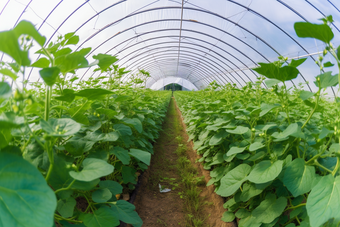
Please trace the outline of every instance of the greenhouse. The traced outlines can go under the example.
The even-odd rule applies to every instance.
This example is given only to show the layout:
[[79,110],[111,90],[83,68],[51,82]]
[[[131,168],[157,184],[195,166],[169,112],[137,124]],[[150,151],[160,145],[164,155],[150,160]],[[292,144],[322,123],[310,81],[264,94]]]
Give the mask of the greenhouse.
[[309,227],[337,227],[340,223],[340,51],[340,2],[333,0],[117,0],[110,1],[89,0],[0,0],[0,227],[112,227],[116,226],[151,227],[171,226],[196,227]]

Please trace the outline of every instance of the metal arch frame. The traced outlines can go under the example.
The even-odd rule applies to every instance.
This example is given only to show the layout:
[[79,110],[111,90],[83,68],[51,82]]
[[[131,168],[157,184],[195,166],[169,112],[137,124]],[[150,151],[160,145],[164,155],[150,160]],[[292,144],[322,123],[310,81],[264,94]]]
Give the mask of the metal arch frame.
[[[112,5],[106,8],[98,13],[82,25],[82,26],[87,23],[87,22],[91,20],[95,17],[97,16],[104,11],[112,7],[117,4],[120,4],[121,2],[125,2],[126,0],[119,2]],[[339,11],[331,2],[327,1],[329,3],[336,9]],[[308,2],[309,4],[313,6],[313,7],[317,9],[314,5]],[[64,23],[69,17],[65,19],[63,23]],[[83,6],[83,4],[78,8],[78,9]],[[74,12],[69,15],[71,16]],[[29,79],[30,74],[28,77]],[[80,28],[79,26],[78,30]],[[87,1],[86,2],[87,4]],[[31,72],[30,73],[31,75]]]
[[[91,51],[88,55],[89,55],[92,53],[102,45],[109,40],[125,32],[140,26],[146,25],[147,24],[160,22],[167,21],[179,21],[179,19],[162,19],[160,20],[156,20],[148,22],[147,22],[137,25],[134,26],[124,30],[112,36],[103,42]],[[242,43],[253,50],[258,54],[269,62],[270,62],[268,59],[259,52],[256,50],[251,46],[245,42],[233,35],[219,28],[215,27],[215,26],[200,22],[196,22],[189,20],[182,20],[188,22],[192,22],[204,25],[210,27],[228,35],[229,35]],[[81,78],[82,79],[89,70],[90,69],[86,70]],[[240,52],[242,51],[237,50]],[[108,53],[108,50],[107,52],[104,53]]]
[[[199,47],[204,49],[208,49],[210,52],[206,52],[206,54],[211,56],[217,60],[221,62],[229,68],[232,69],[229,65],[220,59],[216,57],[209,53],[211,52],[218,56],[223,59],[229,62],[239,69],[237,66],[228,59],[216,52],[204,46],[198,44],[187,42],[180,42],[183,44],[194,45],[192,46]],[[145,49],[143,48],[147,48],[155,46],[165,44],[167,44],[178,43],[174,41],[170,41],[168,42],[162,42],[154,44],[149,45],[142,48],[137,49],[136,52],[140,52],[138,51]],[[132,52],[131,52],[117,61],[117,63],[121,61],[132,54],[134,53]],[[246,82],[237,72],[236,74],[244,81],[242,82],[246,83]],[[237,78],[233,77],[236,81],[238,81]],[[184,48],[188,48],[189,47],[181,46]],[[143,52],[143,54],[147,54],[147,52]],[[142,54],[139,54],[135,56],[139,56]],[[121,64],[126,64],[126,62],[125,62]],[[131,58],[126,61],[133,59]],[[249,76],[248,79],[250,79]],[[170,46],[173,47],[175,46]]]
[[[91,50],[91,51],[88,55],[88,56],[105,43],[111,39],[127,31],[140,26],[152,23],[160,22],[165,21],[181,21],[178,19],[163,19],[161,20],[156,20],[147,22],[131,27],[128,29],[126,29],[112,36],[106,40],[104,41],[95,48]],[[183,21],[196,23],[207,26],[220,31],[224,32],[224,33],[229,35],[245,44],[249,47],[251,46],[233,35],[214,26],[200,22],[188,20],[183,20]],[[277,54],[280,55],[274,48],[267,43],[265,42],[259,37],[251,33],[253,35],[260,40]],[[83,79],[84,75],[89,71],[87,70],[82,77]],[[83,45],[89,38],[82,43],[82,45]],[[301,73],[299,74],[303,77],[304,81],[305,79]],[[294,87],[295,85],[293,81],[292,81],[291,81]],[[308,84],[307,85],[310,89],[310,91],[312,91]],[[116,22],[112,23],[113,24],[118,22]],[[169,8],[173,8],[175,7],[171,7]],[[79,45],[78,50],[80,47]],[[255,52],[259,53],[258,51]],[[263,56],[262,54],[259,55]],[[107,27],[108,26],[104,27],[107,28]],[[99,33],[101,31],[100,29]],[[98,34],[98,33],[99,32],[95,33]],[[168,8],[170,7],[165,7]]]
[[[134,43],[134,44],[127,47],[119,51],[118,53],[120,53],[132,47],[148,41],[153,40],[164,38],[179,37],[174,35],[172,36],[163,36],[155,37],[148,39],[143,40],[142,42]],[[237,60],[241,63],[245,65],[241,60],[236,57],[220,47],[216,46],[213,47],[215,47],[225,53],[226,53],[231,56]],[[185,38],[192,39],[198,41],[211,45],[213,45],[212,43],[196,38],[181,35],[183,36],[180,37]],[[242,71],[237,65],[228,59],[222,57],[229,62],[235,67],[239,70]],[[245,74],[248,79],[252,82],[254,82],[248,77],[249,76]],[[183,43],[188,43],[186,42],[180,42]],[[258,76],[254,73],[254,75]],[[200,46],[199,44],[198,46]],[[205,46],[204,48],[206,48]],[[214,52],[213,50],[212,52]]]
[[[200,77],[195,77],[193,78],[205,79],[207,75],[208,77],[211,70],[209,70],[209,65],[205,66],[205,65],[200,66],[202,67],[197,67],[200,73]],[[167,55],[160,57],[157,62],[163,62],[168,61],[174,57],[174,54],[167,54]],[[183,63],[190,64],[195,63],[194,58],[192,58],[192,55],[185,55],[186,57],[186,61],[182,61],[179,63]],[[144,67],[150,66],[148,65],[153,62],[151,61],[146,61],[145,63],[144,61],[143,69],[145,69]],[[187,68],[190,68],[195,67],[193,66],[189,67]],[[134,69],[133,71],[137,70],[138,69]],[[157,78],[160,79],[163,77],[161,77]],[[123,78],[126,79],[127,77]],[[156,78],[152,77],[155,79],[157,79]],[[183,78],[185,79],[184,76]],[[147,60],[149,60],[148,58]]]
[[[200,70],[206,72],[208,76],[209,75],[208,73],[209,71],[213,71],[216,73],[218,73],[218,71],[211,66],[210,65],[210,64],[203,63],[200,67],[198,67]],[[187,51],[183,51],[187,53],[181,55],[184,56],[188,59],[193,60],[192,62],[196,62],[194,60],[198,59],[197,58],[197,54],[193,53],[195,52]],[[159,59],[163,57],[162,56],[167,57],[172,57],[175,55],[172,53],[167,53],[165,56],[164,51],[160,51],[154,54],[160,53],[164,54],[160,56],[162,57],[157,56]],[[217,80],[222,83],[230,83],[230,81],[222,81],[221,78],[214,78]],[[150,57],[146,59],[144,60],[148,60],[152,58]],[[126,76],[122,79],[124,79],[128,78],[128,76]],[[137,70],[136,68],[132,70],[134,71]],[[174,50],[172,50],[172,52],[176,51]],[[190,55],[193,54],[195,55]],[[195,78],[197,77],[192,77]],[[148,61],[147,63],[149,63]],[[190,54],[187,54],[188,53]],[[201,55],[200,56],[201,58]],[[204,77],[203,78],[204,80]]]
[[[212,67],[208,64],[203,63],[200,67],[196,66],[194,66],[203,71],[207,73],[207,75],[209,75],[208,72],[210,71],[214,71],[214,68]],[[183,54],[181,55],[185,56],[186,60],[189,59],[194,61],[190,61],[190,62],[197,63],[193,60],[195,60],[197,59],[197,53],[195,56],[190,54]],[[158,58],[159,59],[171,57],[171,58],[174,57],[174,54],[171,54],[169,53],[165,55],[164,54],[160,57],[157,56]],[[151,61],[147,61],[152,58],[148,58],[142,63],[148,64]],[[136,70],[138,69],[133,69],[133,71],[131,73]],[[187,52],[192,53],[194,52],[187,51]],[[163,53],[163,51],[158,52],[161,53]],[[218,71],[215,72],[218,73]],[[203,77],[202,77],[203,79],[205,78]],[[230,82],[228,81],[227,81],[228,83]],[[127,76],[124,78],[125,79]],[[195,76],[194,78],[196,78]],[[142,66],[141,67],[142,69]]]
[[[199,34],[207,36],[220,42],[224,44],[233,49],[242,55],[246,58],[250,60],[252,63],[256,65],[257,63],[250,58],[238,49],[222,40],[208,34],[193,30],[187,29],[182,29],[182,31],[190,32]],[[138,36],[132,37],[122,42],[114,47],[113,47],[106,52],[107,53],[111,51],[119,46],[124,43],[134,39],[137,37],[138,37],[156,32],[171,31],[175,30],[175,31],[180,29],[162,29],[160,30],[155,30],[139,34]],[[191,39],[197,40],[208,43],[208,44],[213,45],[212,43],[199,39],[189,36],[181,36],[183,37]],[[236,59],[246,67],[248,66],[243,62],[236,57],[230,53],[225,50],[221,48],[221,50],[222,50],[232,56]],[[258,77],[252,70],[251,72],[257,77]],[[269,63],[269,60],[264,57],[266,56],[263,56],[265,60],[266,59]],[[164,37],[172,37],[170,36],[161,36]],[[138,44],[143,42],[139,42],[135,44]],[[118,51],[117,54],[121,52],[122,51]]]
[[[189,47],[185,47],[183,46],[184,50],[185,49],[195,50],[204,53],[206,55],[212,56],[212,58],[217,59],[217,58],[210,54],[204,51],[197,49]],[[151,53],[151,51],[160,49],[169,48],[176,48],[176,46],[167,46],[165,47],[160,47],[154,48],[150,50],[146,51]],[[225,68],[218,63],[211,59],[209,59],[211,63],[212,62],[220,68],[221,68],[225,71],[228,71]],[[145,52],[144,52],[128,59],[128,61],[134,59],[134,58],[139,57],[145,53]],[[240,86],[242,86],[240,82],[233,76],[233,77]],[[140,59],[132,63],[133,64],[143,59]],[[167,50],[167,52],[170,51],[174,51],[172,50]],[[198,54],[196,53],[195,53],[196,55]],[[181,51],[184,52],[186,51]],[[228,78],[231,80],[229,77]],[[204,57],[206,57],[205,55]],[[163,52],[164,54],[164,51]]]

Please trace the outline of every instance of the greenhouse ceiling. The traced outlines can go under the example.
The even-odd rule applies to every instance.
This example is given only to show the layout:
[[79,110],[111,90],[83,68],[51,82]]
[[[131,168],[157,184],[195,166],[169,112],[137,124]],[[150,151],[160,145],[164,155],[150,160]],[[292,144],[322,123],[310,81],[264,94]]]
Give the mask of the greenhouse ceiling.
[[[76,48],[91,47],[91,51],[87,57],[89,62],[93,61],[92,56],[101,53],[116,55],[120,60],[116,63],[120,66],[132,71],[124,76],[125,81],[142,69],[149,72],[151,77],[147,80],[146,87],[158,88],[173,82],[180,83],[185,87],[201,89],[213,81],[221,84],[232,83],[240,87],[244,86],[247,82],[254,82],[259,75],[251,69],[256,67],[258,62],[271,62],[277,60],[278,56],[283,56],[293,60],[302,57],[308,57],[307,61],[299,67],[300,74],[297,78],[290,82],[290,86],[311,81],[319,67],[314,63],[319,53],[324,47],[322,43],[313,39],[303,39],[296,36],[294,29],[294,23],[298,21],[306,21],[314,23],[320,23],[319,19],[332,14],[335,22],[331,25],[336,38],[332,41],[334,45],[340,45],[340,1],[331,0],[198,0],[123,0],[119,1],[87,0],[1,0],[0,5],[0,30],[7,30],[12,28],[22,20],[27,20],[33,23],[42,35],[46,36],[48,42],[56,40],[58,36],[74,31],[81,38]],[[98,77],[101,72],[95,72],[91,68],[79,70],[76,73],[81,80],[86,80],[91,77]],[[39,80],[39,73],[33,68],[26,73],[30,82]],[[304,89],[316,90],[314,83],[308,83]],[[36,54],[31,56],[32,62],[39,58]],[[8,57],[2,55],[2,61]]]

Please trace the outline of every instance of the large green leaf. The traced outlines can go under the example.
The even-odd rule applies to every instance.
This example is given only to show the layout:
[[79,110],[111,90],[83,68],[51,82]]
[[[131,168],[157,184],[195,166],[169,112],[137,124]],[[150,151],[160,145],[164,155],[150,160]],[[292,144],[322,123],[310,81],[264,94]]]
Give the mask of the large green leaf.
[[70,176],[77,180],[88,182],[104,176],[106,176],[112,173],[114,169],[114,167],[110,164],[105,161],[98,159],[90,158],[86,158],[83,162],[82,164],[83,168],[80,172],[70,171]]
[[263,111],[261,111],[259,116],[261,117],[263,116],[272,110],[277,108],[281,106],[280,104],[270,104],[262,103],[261,106],[261,110]]
[[118,200],[116,204],[112,205],[114,204],[111,205],[111,210],[114,211],[115,216],[117,217],[122,221],[129,224],[133,224],[135,226],[142,226],[143,222],[135,210],[135,206],[132,204],[126,201],[122,200]]
[[129,155],[133,156],[139,160],[143,162],[147,165],[150,165],[151,157],[151,153],[138,149],[130,149]]
[[74,212],[74,209],[76,205],[76,200],[72,197],[70,197],[66,199],[60,199],[57,204],[57,210],[62,217],[67,218],[72,217]]
[[268,78],[276,79],[282,81],[282,82],[294,79],[298,76],[299,72],[299,71],[296,67],[288,66],[279,67],[274,63],[257,63],[261,66],[260,67],[253,69],[255,71],[260,74],[265,76]]
[[21,157],[0,151],[0,226],[33,227],[31,226],[41,227],[52,226],[54,219],[54,213],[57,204],[56,197],[51,188],[50,188],[41,174],[35,167]]
[[280,132],[276,132],[272,134],[273,137],[277,139],[281,139],[288,138],[288,137],[293,135],[294,134],[298,133],[299,129],[299,125],[296,123],[292,123],[294,124],[290,124],[284,131],[279,133]]
[[133,119],[128,119],[122,120],[126,123],[130,125],[133,125],[136,130],[140,133],[142,133],[143,130],[142,123],[138,118],[131,118]]
[[105,188],[109,189],[112,194],[112,195],[121,194],[123,190],[123,186],[117,182],[109,180],[105,180],[107,181],[101,181],[99,184],[100,188]]
[[298,37],[303,38],[314,38],[322,41],[326,43],[328,43],[333,39],[334,35],[331,29],[328,25],[324,24],[314,24],[307,22],[295,22],[294,27],[295,31]]
[[[317,76],[316,79],[318,80],[319,78],[320,82],[320,88],[325,88],[337,85],[338,81],[338,75],[331,76],[332,72],[330,71],[331,72],[326,72]],[[314,82],[317,87],[319,87],[318,81],[317,83],[316,81]]]
[[128,136],[132,135],[132,131],[130,127],[123,124],[115,124],[113,127],[115,131],[119,134],[120,137],[123,137],[128,135]]
[[102,188],[97,190],[92,193],[92,200],[97,203],[102,203],[106,202],[111,199],[112,195],[111,191],[107,188]]
[[91,50],[91,48],[84,48],[79,51],[75,52],[65,55],[60,56],[56,58],[55,59],[55,64],[60,70],[63,73],[73,72],[76,69],[88,67],[88,62],[85,57]]
[[102,71],[106,71],[110,66],[118,60],[115,56],[113,56],[105,54],[97,54],[99,55],[94,55],[93,58],[99,61],[98,65]]
[[53,118],[48,120],[48,123],[44,120],[40,120],[40,125],[43,130],[50,136],[55,137],[61,137],[74,135],[76,133],[80,130],[81,126],[80,124],[69,118],[61,118],[57,119]]
[[264,147],[266,146],[260,142],[255,142],[253,143],[249,146],[249,151],[255,151]]
[[226,129],[227,132],[233,134],[241,134],[239,135],[247,133],[249,130],[249,128],[247,127],[241,126],[237,126],[235,129],[231,130]]
[[221,184],[219,188],[216,192],[217,194],[225,197],[229,196],[233,194],[239,189],[243,182],[247,180],[247,177],[250,171],[251,171],[251,167],[249,165],[245,164],[240,164],[225,175],[221,180]]
[[295,159],[286,166],[286,169],[284,173],[283,182],[284,184],[292,194],[295,198],[296,197],[305,193],[309,192],[312,188],[313,182],[315,178],[315,170],[314,166],[309,166],[305,165],[305,161],[300,158],[296,158],[298,159]]
[[90,150],[93,146],[95,143],[94,141],[90,141],[85,139],[71,139],[64,145],[65,149],[71,154],[75,156],[80,156],[85,152],[90,151]]
[[0,73],[4,75],[8,76],[14,80],[16,80],[18,77],[16,74],[9,69],[3,68],[4,69],[0,69]]
[[118,226],[120,223],[115,214],[113,210],[107,207],[102,207],[92,213],[82,213],[79,217],[80,221],[81,219],[87,227],[101,227]]
[[12,92],[12,90],[9,84],[5,82],[0,82],[0,102],[1,104],[1,100],[7,99],[11,96]]
[[24,21],[20,21],[17,26],[13,29],[14,32],[18,38],[23,34],[28,35],[34,39],[41,47],[44,46],[46,39],[46,38],[39,33],[31,22],[23,20]]
[[248,176],[249,181],[258,184],[266,183],[273,180],[281,173],[282,169],[283,162],[282,160],[278,160],[272,164],[270,160],[265,160],[255,165],[255,166]]
[[88,99],[89,100],[93,100],[100,99],[104,96],[106,95],[113,94],[113,92],[105,89],[97,88],[88,88],[90,89],[85,89],[78,91],[80,92],[74,93],[77,96],[84,97]]
[[226,131],[222,130],[220,131],[211,138],[209,142],[209,145],[212,146],[218,145],[222,143],[224,138],[229,134]]
[[308,215],[310,219],[310,223],[312,227],[316,227],[320,226],[332,218],[340,219],[339,207],[340,195],[340,178],[338,175],[335,179],[331,174],[321,177],[319,181],[312,189],[308,197],[306,206]]
[[303,101],[308,99],[314,96],[315,94],[315,93],[308,91],[304,91],[304,90],[300,92],[300,97]]
[[227,211],[223,213],[221,220],[225,222],[232,222],[235,218],[235,214],[233,212]]
[[112,154],[116,156],[124,165],[128,165],[130,161],[130,157],[128,151],[129,150],[126,150],[120,147],[113,147],[113,148],[109,150],[111,156]]
[[243,152],[247,147],[231,147],[227,153],[227,156],[230,156],[234,154],[238,154]]
[[255,196],[260,194],[271,182],[264,184],[260,184],[246,183],[243,185],[243,189],[241,194],[240,196],[240,200],[244,202],[248,201],[251,198]]
[[46,58],[42,57],[40,58],[36,61],[36,62],[31,65],[31,67],[44,68],[45,68],[49,67],[50,63],[50,61]]
[[55,67],[51,67],[49,68],[43,68],[43,69],[39,71],[39,73],[42,78],[47,85],[50,86],[54,85],[56,82],[60,72],[59,68]]
[[261,204],[252,211],[252,216],[256,218],[256,222],[259,223],[270,223],[275,220],[274,219],[278,217],[282,214],[284,210],[287,205],[287,200],[285,197],[281,197],[277,199],[275,195],[273,194],[268,194],[265,199],[265,200],[261,202]]

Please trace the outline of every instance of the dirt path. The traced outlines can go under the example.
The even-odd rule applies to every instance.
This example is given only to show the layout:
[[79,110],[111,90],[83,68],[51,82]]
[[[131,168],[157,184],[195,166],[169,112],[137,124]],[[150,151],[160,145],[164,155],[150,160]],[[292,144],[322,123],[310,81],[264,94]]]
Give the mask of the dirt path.
[[[175,102],[172,98],[166,118],[163,124],[163,130],[154,146],[154,153],[149,169],[143,174],[141,185],[134,204],[138,213],[144,222],[143,227],[180,226],[186,227],[195,225],[188,225],[188,216],[185,201],[182,197],[183,186],[176,166],[178,157],[176,153],[179,141],[182,143],[188,140],[188,136],[185,130],[185,126],[182,120],[180,112]],[[202,216],[204,223],[198,226],[207,227],[233,227],[233,223],[226,223],[220,220],[224,211],[223,204],[223,199],[214,193],[214,186],[208,186],[202,185],[198,187],[204,204]],[[200,164],[195,162],[198,157],[192,149],[192,144],[185,142],[182,146],[186,148],[188,158],[198,173],[197,177],[204,176],[205,185],[209,179],[209,173],[200,166]],[[170,188],[171,192],[160,193],[159,184],[164,188]]]

